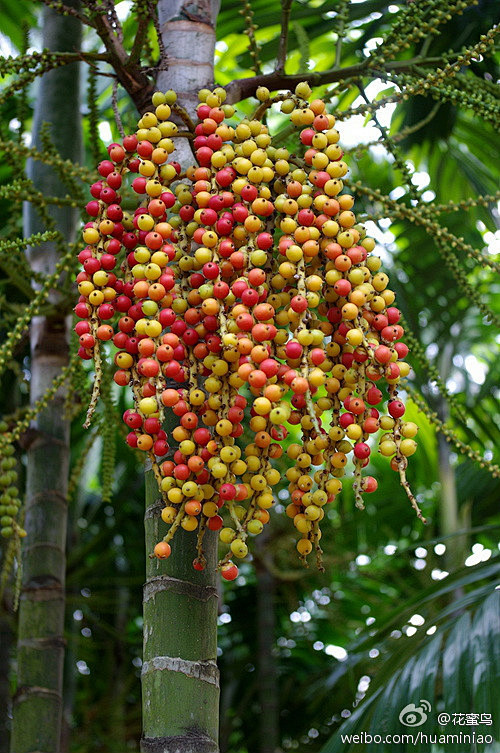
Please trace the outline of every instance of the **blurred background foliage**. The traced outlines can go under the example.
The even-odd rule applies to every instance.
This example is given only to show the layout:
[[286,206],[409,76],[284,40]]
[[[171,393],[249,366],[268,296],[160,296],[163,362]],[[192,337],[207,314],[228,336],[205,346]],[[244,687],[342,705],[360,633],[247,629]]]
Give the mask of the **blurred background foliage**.
[[[375,237],[399,305],[416,340],[408,392],[422,396],[418,404],[410,401],[407,416],[420,424],[419,450],[410,463],[409,477],[429,524],[425,527],[415,518],[397,478],[383,458],[373,455],[373,475],[384,479],[363,513],[356,509],[349,488],[328,515],[323,536],[326,574],[299,568],[292,529],[283,513],[289,492],[280,487],[272,529],[234,585],[225,585],[220,598],[219,666],[222,674],[221,747],[222,753],[270,753],[275,749],[335,753],[366,749],[342,743],[338,731],[402,731],[396,719],[402,706],[426,697],[436,710],[495,713],[494,696],[500,679],[498,578],[500,537],[500,480],[475,460],[498,461],[500,434],[498,327],[490,321],[500,316],[500,287],[497,272],[441,242],[436,229],[443,228],[493,261],[500,250],[498,137],[492,117],[484,118],[466,101],[450,101],[444,94],[390,101],[398,86],[372,74],[371,79],[341,87],[317,86],[318,96],[330,91],[353,181],[358,183],[356,210]],[[74,378],[70,523],[68,536],[66,704],[66,750],[72,753],[136,751],[140,734],[141,586],[143,579],[143,476],[140,461],[124,444],[119,418],[127,406],[124,395],[113,392],[100,410],[100,433],[82,430],[89,375],[78,369]],[[335,64],[341,33],[342,66],[356,65],[372,54],[408,10],[406,1],[295,0],[292,7],[287,73],[327,70]],[[496,0],[479,0],[416,40],[405,26],[408,39],[397,59],[436,55],[471,44],[500,19]],[[71,190],[81,204],[85,194],[83,179],[110,141],[118,136],[110,101],[110,78],[90,75],[85,66],[90,95],[82,93],[86,162]],[[220,85],[253,74],[244,19],[234,1],[223,0],[217,26],[216,79]],[[1,49],[4,56],[39,47],[38,4],[25,0],[4,0],[0,13]],[[20,340],[1,382],[0,413],[12,420],[24,414],[30,381],[28,338]],[[12,180],[22,177],[23,155],[4,152],[0,168],[0,241],[20,234],[22,193],[12,190]],[[27,279],[8,255],[0,254],[0,332],[7,335],[28,300]],[[275,0],[255,0],[251,5],[262,72],[272,71],[277,53],[282,5]],[[0,139],[28,145],[35,86],[0,99]],[[487,88],[499,118],[499,53],[495,50],[488,58],[476,60],[464,74],[464,91]],[[11,581],[2,606],[1,667],[12,661],[15,629]],[[489,320],[458,282],[447,262],[456,257],[467,281],[493,313]],[[115,4],[128,42],[135,33],[134,5],[126,0]],[[135,120],[134,107],[123,92],[118,92],[120,112],[126,131]],[[288,147],[299,148],[275,113],[269,123]],[[436,421],[445,422],[465,451],[438,435]],[[371,114],[364,106],[389,97],[389,103]],[[87,31],[85,49],[99,51],[99,42]],[[499,713],[494,725],[481,731],[499,736]],[[419,223],[408,208],[431,220],[431,226]],[[238,107],[251,114],[256,101],[247,100]],[[0,703],[7,707],[7,687],[2,683]],[[427,2],[431,19],[441,4]],[[151,34],[149,54],[155,60],[155,36]]]

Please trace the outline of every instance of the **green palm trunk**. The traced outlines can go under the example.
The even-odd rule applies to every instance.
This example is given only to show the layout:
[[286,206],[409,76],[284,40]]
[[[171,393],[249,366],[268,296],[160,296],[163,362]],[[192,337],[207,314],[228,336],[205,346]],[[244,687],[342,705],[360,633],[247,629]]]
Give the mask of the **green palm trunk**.
[[[65,556],[67,508],[67,482],[69,463],[69,423],[64,416],[65,391],[61,388],[47,408],[41,412],[33,426],[33,439],[27,453],[26,519],[27,536],[23,548],[23,580],[20,604],[17,663],[17,689],[14,699],[11,749],[13,753],[57,753],[60,748],[64,652]],[[79,64],[72,64],[45,74],[40,81],[36,99],[33,133],[35,146],[43,149],[40,136],[43,123],[48,124],[52,143],[64,159],[79,161],[81,145],[79,105]],[[68,362],[68,317],[60,314],[52,317],[34,317],[31,326],[31,403],[37,402]],[[45,7],[43,15],[43,47],[60,51],[73,51],[81,47],[81,26],[75,18],[63,16]],[[28,167],[28,174],[37,189],[45,195],[63,195],[68,192],[51,168],[34,161]],[[48,243],[28,251],[29,264],[37,272],[52,273],[61,252],[54,243]],[[75,210],[50,208],[49,212],[65,239],[72,240],[79,215]],[[46,227],[33,205],[25,203],[25,235],[43,231]]]
[[[147,578],[144,590],[144,658],[142,674],[143,710],[143,737],[141,741],[141,753],[218,753],[219,699],[219,675],[216,662],[217,642],[217,535],[207,530],[204,541],[207,566],[203,572],[196,572],[191,565],[196,555],[196,535],[180,530],[176,534],[170,559],[163,561],[147,558]],[[193,113],[198,90],[213,83],[214,29],[219,3],[214,0],[189,3],[189,14],[185,16],[181,0],[159,0],[158,12],[164,43],[169,59],[168,71],[160,72],[157,83],[160,90],[172,88],[177,91],[181,102]],[[146,505],[145,528],[147,556],[153,551],[154,546],[165,534],[167,526],[161,521],[158,488],[152,471],[148,471],[146,478]],[[186,141],[181,139],[176,144],[176,158],[185,166],[193,163],[193,157]],[[193,55],[197,65],[192,65]]]
[[[216,534],[207,531],[205,552],[208,560],[206,570],[200,573],[193,569],[192,562],[196,555],[196,536],[180,529],[176,534],[171,557],[163,561],[147,558],[147,577],[144,589],[144,657],[142,673],[143,703],[143,736],[141,747],[142,753],[217,753],[219,688],[216,659],[217,643]],[[149,471],[146,478],[147,504],[145,519],[147,555],[164,535],[165,527],[160,517],[161,505],[158,500],[158,490],[153,473]]]

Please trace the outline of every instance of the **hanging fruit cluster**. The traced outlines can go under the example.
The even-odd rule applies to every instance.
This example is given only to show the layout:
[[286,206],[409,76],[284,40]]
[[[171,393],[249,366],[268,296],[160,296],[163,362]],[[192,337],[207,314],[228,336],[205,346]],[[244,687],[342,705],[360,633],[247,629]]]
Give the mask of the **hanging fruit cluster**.
[[[266,88],[256,92],[261,102],[254,119],[234,123],[234,107],[224,104],[225,90],[201,90],[192,140],[196,163],[185,171],[171,158],[178,127],[171,119],[172,108],[182,114],[174,92],[154,93],[152,110],[140,118],[137,133],[108,148],[109,158],[98,165],[100,179],[91,186],[90,219],[83,231],[84,248],[78,256],[83,268],[77,279],[80,298],[75,308],[81,358],[95,360],[96,376],[87,422],[95,407],[99,389],[101,356],[106,340],[114,343],[115,383],[132,387],[134,406],[122,416],[129,429],[127,443],[149,455],[164,505],[161,515],[169,530],[153,552],[159,559],[170,556],[170,544],[178,527],[197,533],[198,554],[193,567],[204,569],[203,536],[206,528],[217,531],[228,550],[220,562],[223,578],[234,579],[239,571],[231,559],[246,557],[248,535],[258,535],[269,521],[274,489],[281,479],[283,447],[292,463],[285,473],[292,503],[285,509],[300,537],[296,546],[303,561],[314,549],[320,566],[320,521],[340,491],[349,459],[354,467],[354,489],[357,505],[363,508],[363,494],[375,491],[378,481],[362,472],[369,463],[376,433],[382,431],[377,450],[390,461],[419,517],[420,511],[406,479],[407,458],[415,452],[417,425],[404,421],[405,407],[398,395],[398,382],[409,373],[400,315],[378,257],[371,255],[375,245],[353,213],[354,198],[342,190],[347,170],[333,117],[319,98],[308,103],[309,85],[300,83],[293,94],[271,98]],[[261,117],[276,100],[300,132],[302,158],[272,145],[272,138]],[[120,192],[129,173],[140,204],[132,216],[122,209]],[[176,416],[176,425],[168,438],[162,426],[167,410]],[[284,442],[291,430],[296,440]]]
[[17,484],[18,480],[18,474],[16,470],[17,462],[15,455],[15,446],[5,438],[8,428],[7,423],[0,420],[0,432],[4,435],[0,444],[0,535],[5,538],[9,538],[16,533],[21,538],[26,536],[26,532],[21,527],[17,520],[21,504],[20,496]]

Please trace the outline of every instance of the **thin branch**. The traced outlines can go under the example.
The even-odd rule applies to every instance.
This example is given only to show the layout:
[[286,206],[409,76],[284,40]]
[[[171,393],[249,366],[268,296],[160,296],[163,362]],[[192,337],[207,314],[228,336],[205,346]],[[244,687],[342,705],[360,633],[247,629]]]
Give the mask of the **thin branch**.
[[134,65],[140,63],[141,54],[146,40],[150,19],[142,14],[138,16],[138,27],[128,60],[128,65]]
[[279,41],[279,47],[275,72],[284,72],[286,62],[288,46],[288,42],[291,8],[293,0],[281,0],[282,9],[281,16],[281,29]]
[[115,72],[117,78],[129,95],[140,112],[144,114],[150,107],[151,97],[155,89],[154,85],[139,65],[130,60],[121,42],[116,36],[108,18],[103,15],[95,15],[95,28],[107,51],[110,63]]
[[337,13],[337,17],[339,21],[337,32],[338,36],[336,45],[334,68],[339,68],[341,63],[344,33],[345,25],[348,18],[348,12],[349,0],[343,0],[340,10]]
[[78,19],[83,24],[92,27],[93,24],[89,17],[81,13],[73,7],[66,5],[58,0],[42,0],[43,4],[59,13],[63,15],[70,15]]
[[99,53],[79,50],[72,52],[62,52],[54,51],[49,53],[52,59],[56,60],[60,65],[69,64],[73,62],[83,61],[90,65],[95,62],[101,61],[105,62],[109,62],[110,59],[108,53]]
[[[438,431],[443,434],[447,442],[453,444],[460,452],[476,462],[483,468],[487,469],[495,479],[500,477],[500,469],[499,465],[483,457],[467,443],[463,442],[449,426],[439,418],[438,414],[430,408],[416,390],[409,386],[404,387],[413,403],[417,406],[418,410],[425,415],[430,422],[435,425]],[[474,439],[479,442],[476,436]]]
[[429,34],[425,39],[423,43],[422,47],[420,51],[420,55],[424,58],[427,54],[431,44],[434,38],[432,34]]
[[254,14],[250,0],[242,0],[243,8],[238,12],[244,17],[245,27],[246,27],[243,33],[248,37],[249,43],[249,54],[253,62],[251,67],[256,75],[261,73],[260,49],[256,39],[255,32],[257,28],[253,21]]
[[[381,109],[390,104],[399,103],[404,97],[404,90],[395,94],[370,103],[371,104],[362,104],[357,107],[339,111],[335,113],[336,120],[343,121],[357,115],[368,113]],[[328,100],[324,95],[323,100],[328,101],[334,97],[334,92],[328,92]],[[345,151],[355,151],[355,149],[350,150],[346,149]],[[356,148],[360,148],[365,145],[360,145]]]
[[392,140],[397,143],[405,139],[407,136],[416,132],[433,120],[441,106],[441,102],[436,102],[434,106],[426,116],[412,126],[408,126],[392,137]]
[[110,23],[117,38],[123,44],[123,29],[116,13],[114,0],[105,0],[105,4],[107,8],[107,13]]
[[338,36],[336,44],[336,50],[334,67],[339,69],[342,55],[343,39],[343,23],[340,29],[339,28]]
[[[259,105],[256,109],[252,115],[252,120],[262,120],[263,116],[267,109],[278,102],[282,102],[289,97],[288,92],[284,94],[279,94],[266,100]],[[291,131],[293,133],[295,129]]]
[[[382,135],[382,141],[387,151],[393,156],[395,165],[399,170],[408,187],[410,196],[418,202],[421,197],[421,193],[412,182],[412,176],[405,161],[400,155],[397,146],[392,139],[387,128],[381,124],[376,112],[372,110],[370,117],[379,129]],[[370,101],[366,94],[365,90],[362,84],[358,82],[358,87],[361,95],[367,104],[370,104]]]
[[50,155],[45,151],[39,151],[33,147],[27,147],[22,144],[18,144],[9,140],[0,140],[0,152],[4,152],[8,153],[14,149],[21,155],[27,158],[31,158],[56,168],[58,167],[67,169],[68,171],[72,170],[76,177],[86,183],[90,182],[93,174],[81,165],[74,164],[69,160],[63,160],[57,156]]
[[[437,102],[432,109],[425,117],[413,125],[403,128],[391,137],[393,143],[396,144],[404,140],[407,136],[416,132],[429,123],[435,116],[441,105],[441,102]],[[351,148],[344,149],[345,153],[358,154],[362,153],[371,147],[384,145],[384,139],[382,135],[380,138],[369,142],[359,144]],[[345,113],[352,115],[351,111],[344,111],[336,115],[337,120],[344,119]],[[293,133],[293,128],[291,128],[286,135]],[[275,138],[272,143],[280,143]],[[381,100],[375,104],[380,105]],[[425,206],[433,206],[430,203]],[[367,110],[366,106],[363,111]],[[450,209],[453,210],[453,205]],[[494,196],[491,200],[493,202]]]
[[373,61],[365,60],[360,63],[340,69],[334,68],[322,72],[314,71],[307,71],[292,75],[287,75],[279,71],[233,81],[225,87],[227,94],[227,103],[235,103],[254,95],[259,86],[266,86],[270,91],[283,90],[293,90],[298,83],[305,81],[314,86],[339,82],[368,75],[374,78],[378,77],[381,70],[385,72],[393,71],[398,72],[411,71],[415,65],[425,66],[443,63],[443,57],[435,57],[424,59],[417,57],[412,59],[397,61],[389,61],[382,65],[378,64],[374,67]]
[[[196,126],[186,109],[180,105],[176,102],[171,105],[172,111],[176,113],[183,121],[189,130],[190,134],[194,134]],[[178,136],[185,135],[183,132],[178,132],[176,135]]]
[[[186,138],[190,140],[194,140],[195,136],[194,132],[188,131],[177,131],[177,132],[174,137],[175,138]],[[180,175],[179,178],[181,177]]]
[[116,79],[114,79],[112,87],[112,107],[116,124],[122,140],[125,136],[123,125],[118,107],[117,95],[118,89],[118,83]]
[[[416,225],[422,226],[434,241],[438,249],[446,247],[445,261],[449,261],[454,254],[452,250],[457,249],[470,258],[474,259],[484,266],[489,267],[499,273],[500,269],[500,263],[493,260],[465,242],[463,238],[455,236],[447,227],[438,225],[433,218],[426,205],[415,207],[409,207],[381,193],[380,189],[372,189],[364,185],[359,181],[353,181],[346,177],[344,183],[374,201],[379,201],[385,209],[402,219],[407,219]],[[488,310],[488,314],[496,324],[498,318]],[[457,273],[462,279],[463,273],[462,268],[457,268]]]
[[101,70],[96,70],[96,76],[106,77],[114,80],[118,79],[115,73],[107,72],[105,72]]
[[149,4],[149,10],[156,33],[160,56],[159,66],[159,70],[168,70],[168,58],[165,46],[164,47],[163,37],[160,26],[156,7],[157,3],[157,0],[152,0]]

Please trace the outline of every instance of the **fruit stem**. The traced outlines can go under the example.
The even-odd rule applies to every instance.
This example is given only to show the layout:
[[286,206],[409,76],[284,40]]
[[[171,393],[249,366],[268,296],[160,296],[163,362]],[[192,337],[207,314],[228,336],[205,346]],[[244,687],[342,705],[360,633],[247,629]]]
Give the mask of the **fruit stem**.
[[97,324],[95,312],[91,320],[91,329],[95,339],[95,343],[93,352],[93,356],[95,367],[95,374],[92,393],[87,412],[85,421],[83,425],[85,429],[89,428],[92,421],[93,416],[95,412],[100,393],[100,389],[102,378],[102,362],[98,338],[96,336]]

